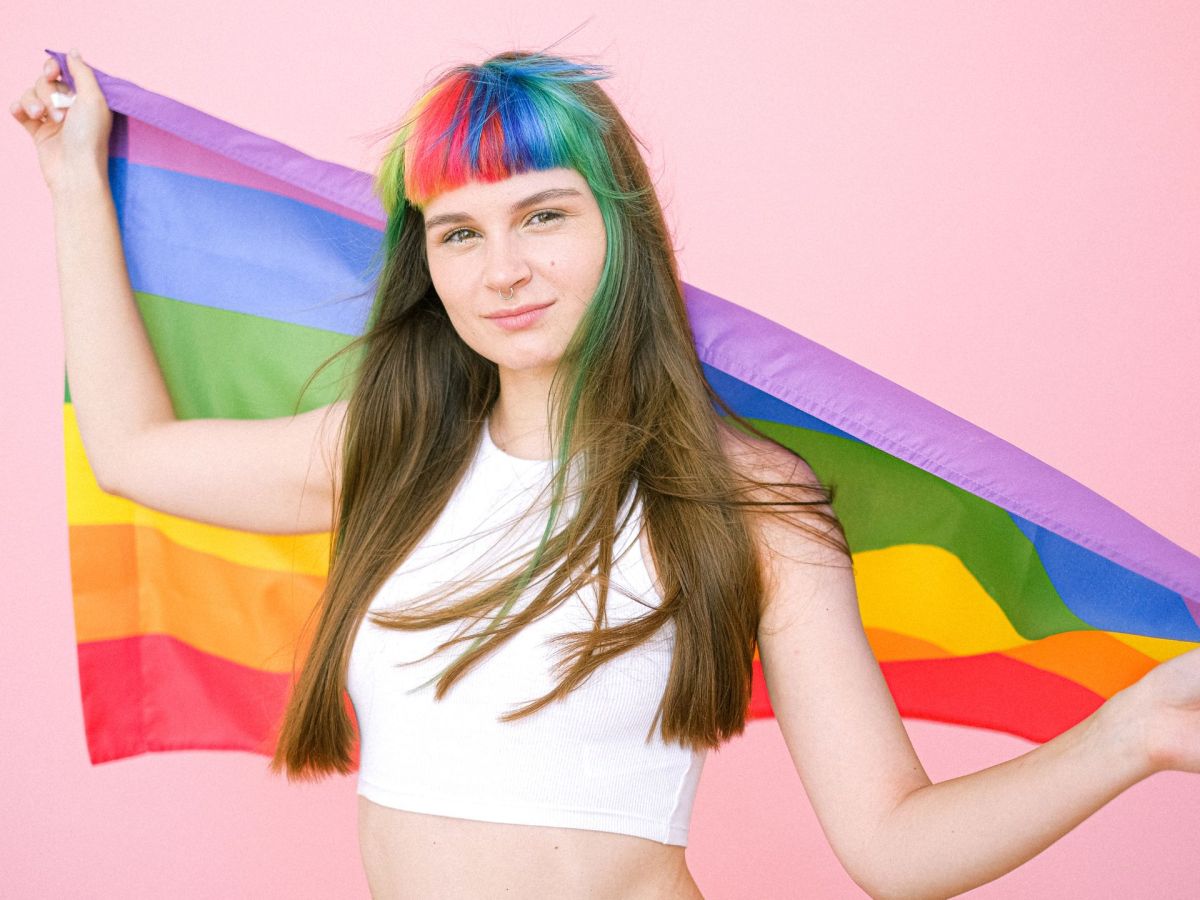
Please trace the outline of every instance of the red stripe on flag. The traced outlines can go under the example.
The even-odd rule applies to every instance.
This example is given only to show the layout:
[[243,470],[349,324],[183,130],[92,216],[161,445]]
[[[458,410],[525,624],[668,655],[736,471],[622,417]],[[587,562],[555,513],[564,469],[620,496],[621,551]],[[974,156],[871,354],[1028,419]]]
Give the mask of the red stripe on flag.
[[[992,729],[1042,743],[1070,728],[1095,711],[1105,700],[1100,695],[1068,679],[996,653],[965,657],[885,662],[880,667],[902,716]],[[750,707],[751,718],[764,718],[773,716],[759,659],[753,663],[753,686]]]
[[147,635],[78,644],[81,689],[89,754],[93,764],[149,752],[190,749],[244,750],[270,755],[290,687],[291,675],[262,672],[207,654],[167,635]]

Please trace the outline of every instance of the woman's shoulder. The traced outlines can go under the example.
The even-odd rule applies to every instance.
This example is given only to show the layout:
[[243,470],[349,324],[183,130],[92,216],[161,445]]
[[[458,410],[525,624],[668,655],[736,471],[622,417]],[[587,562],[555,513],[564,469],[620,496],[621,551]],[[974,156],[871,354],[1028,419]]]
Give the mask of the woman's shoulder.
[[736,478],[743,481],[740,493],[749,503],[746,508],[754,513],[750,520],[762,552],[772,559],[843,560],[848,554],[844,533],[832,507],[830,489],[801,456],[767,438],[740,430],[722,421],[719,425],[720,441]]
[[817,476],[803,458],[770,439],[744,431],[722,420],[718,420],[718,434],[722,448],[734,474],[755,482],[801,484],[817,484]]

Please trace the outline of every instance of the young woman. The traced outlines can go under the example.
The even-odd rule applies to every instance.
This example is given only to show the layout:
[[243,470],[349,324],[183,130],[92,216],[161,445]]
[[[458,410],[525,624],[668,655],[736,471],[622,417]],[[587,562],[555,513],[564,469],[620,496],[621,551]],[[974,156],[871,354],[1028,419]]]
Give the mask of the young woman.
[[360,841],[371,890],[379,896],[699,897],[684,860],[688,821],[704,753],[744,729],[754,648],[760,653],[773,707],[800,776],[835,851],[856,882],[874,896],[949,896],[993,879],[1029,859],[1127,787],[1159,769],[1200,770],[1200,657],[1193,651],[1161,665],[1061,736],[1012,761],[934,786],[916,757],[862,629],[846,547],[826,492],[799,458],[717,415],[694,351],[664,218],[633,135],[597,83],[604,71],[542,54],[504,54],[440,77],[404,120],[376,181],[388,217],[381,274],[356,381],[347,400],[300,416],[266,421],[177,421],[133,303],[106,177],[110,114],[89,67],[75,54],[69,60],[78,91],[68,112],[53,95],[67,93],[53,60],[11,110],[33,139],[54,204],[71,394],[90,462],[103,488],[172,513],[245,530],[335,533],[334,556],[309,656],[293,693],[273,765],[297,778],[350,769],[356,728],[343,699],[349,690],[360,740]]

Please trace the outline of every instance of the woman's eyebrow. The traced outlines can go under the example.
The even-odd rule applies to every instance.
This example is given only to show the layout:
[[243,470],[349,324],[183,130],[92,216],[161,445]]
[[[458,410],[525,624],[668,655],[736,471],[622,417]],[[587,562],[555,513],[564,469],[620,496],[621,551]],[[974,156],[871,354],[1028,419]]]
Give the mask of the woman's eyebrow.
[[[578,197],[582,196],[579,190],[572,188],[550,188],[531,195],[513,204],[510,208],[510,214],[515,214],[528,207],[551,200],[566,197]],[[426,232],[441,226],[461,223],[470,221],[471,217],[467,213],[456,212],[437,215],[426,221]]]

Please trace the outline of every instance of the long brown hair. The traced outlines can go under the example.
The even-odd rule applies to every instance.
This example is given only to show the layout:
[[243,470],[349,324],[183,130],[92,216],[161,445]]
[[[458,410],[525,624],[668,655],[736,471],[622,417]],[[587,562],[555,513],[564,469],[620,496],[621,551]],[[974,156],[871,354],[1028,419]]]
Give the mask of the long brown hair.
[[[712,748],[744,730],[765,579],[751,511],[787,515],[815,539],[849,555],[825,485],[759,480],[730,461],[715,405],[743,430],[770,440],[732,412],[709,387],[695,351],[672,244],[637,139],[596,80],[601,70],[538,54],[506,53],[475,67],[458,67],[436,83],[434,91],[454,77],[496,78],[503,89],[528,74],[578,127],[590,128],[589,160],[567,159],[589,182],[604,214],[609,247],[600,286],[558,366],[551,408],[558,459],[553,510],[562,509],[568,471],[579,472],[575,510],[514,573],[483,590],[443,603],[370,614],[373,622],[390,629],[421,630],[461,621],[491,621],[482,631],[463,630],[437,647],[473,642],[438,678],[435,698],[520,630],[590,584],[597,593],[594,628],[561,635],[560,680],[553,690],[504,715],[504,721],[534,714],[580,685],[597,667],[653,637],[667,622],[674,622],[675,644],[667,685],[656,717],[663,739],[699,748]],[[468,469],[500,390],[496,366],[467,346],[456,333],[433,287],[425,255],[423,214],[403,193],[404,160],[413,134],[411,120],[402,127],[377,181],[389,215],[385,259],[367,332],[341,352],[364,352],[345,416],[341,478],[328,580],[309,654],[292,693],[271,766],[297,779],[353,768],[355,733],[344,695],[352,643],[372,599],[435,522]],[[615,626],[602,626],[621,511],[631,494],[639,502],[663,600],[640,617]],[[539,585],[527,605],[501,616],[534,579]]]

